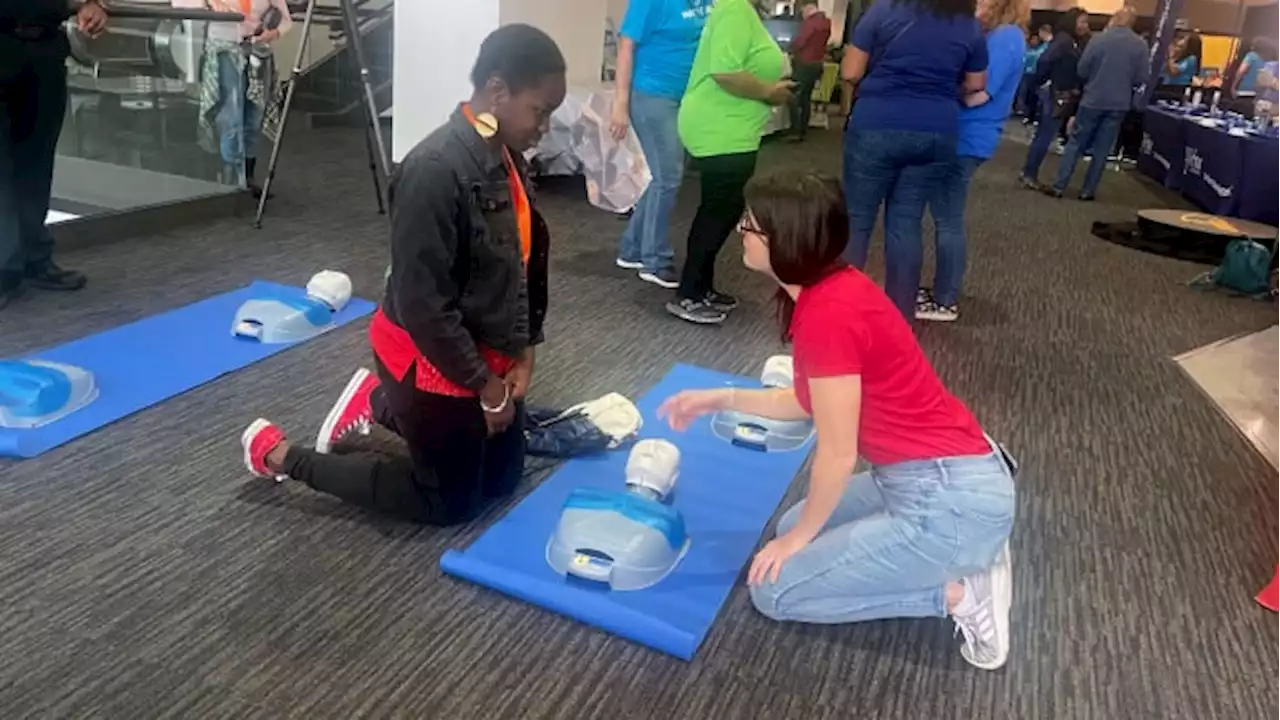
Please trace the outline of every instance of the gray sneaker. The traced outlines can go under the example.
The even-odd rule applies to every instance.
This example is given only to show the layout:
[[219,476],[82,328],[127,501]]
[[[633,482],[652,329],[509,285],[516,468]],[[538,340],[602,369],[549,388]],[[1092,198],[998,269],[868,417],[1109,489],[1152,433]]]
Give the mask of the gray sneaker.
[[656,271],[641,270],[637,276],[642,280],[666,289],[675,289],[679,287],[679,278],[673,269],[665,269]]
[[1006,663],[1010,647],[1010,634],[1009,619],[1012,600],[1012,579],[1011,556],[1006,542],[993,565],[988,571],[967,577],[962,580],[967,596],[951,613],[958,632],[963,634],[965,642],[961,649],[962,657],[977,668],[996,671]]
[[623,269],[634,270],[643,269],[644,265],[642,262],[630,260],[621,257],[617,257],[615,261],[616,266]]
[[727,318],[727,313],[710,306],[706,302],[693,300],[685,298],[671,301],[666,306],[667,311],[674,316],[691,323],[705,325],[721,324]]

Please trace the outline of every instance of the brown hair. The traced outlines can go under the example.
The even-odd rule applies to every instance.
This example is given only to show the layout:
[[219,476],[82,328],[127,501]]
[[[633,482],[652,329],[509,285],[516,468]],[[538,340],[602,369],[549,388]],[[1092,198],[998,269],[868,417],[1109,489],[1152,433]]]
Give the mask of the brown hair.
[[[848,216],[839,180],[808,171],[786,170],[756,176],[748,183],[744,194],[750,216],[767,240],[772,273],[782,284],[809,287],[846,265],[841,256],[848,242]],[[781,287],[776,297],[781,334],[784,340],[791,338],[789,330],[795,302]]]
[[1025,31],[1029,24],[1031,17],[1031,11],[1030,0],[987,0],[988,6],[979,16],[985,31],[989,31],[1004,25],[1014,25]]

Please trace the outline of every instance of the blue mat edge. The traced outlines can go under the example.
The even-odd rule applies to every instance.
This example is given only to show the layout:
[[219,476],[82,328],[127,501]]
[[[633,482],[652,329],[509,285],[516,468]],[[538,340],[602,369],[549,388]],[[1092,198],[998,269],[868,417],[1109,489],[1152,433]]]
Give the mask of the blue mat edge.
[[[352,297],[340,313],[347,316],[331,328],[311,338],[283,346],[278,350],[243,365],[209,378],[180,392],[136,408],[88,431],[48,445],[36,445],[16,441],[11,445],[0,442],[0,461],[18,461],[32,459],[94,433],[117,422],[159,405],[166,401],[206,385],[271,357],[281,354],[358,320],[370,314],[377,309],[378,303],[359,297]],[[37,359],[50,352],[84,339],[133,325],[145,323],[158,317],[179,313],[191,307],[223,296],[235,294],[256,287],[297,291],[304,288],[263,280],[254,280],[247,284],[207,296],[191,302],[118,325],[19,355],[18,359]]]
[[[538,596],[538,603],[531,600],[530,595],[498,573],[489,572],[487,563],[474,561],[466,554],[470,545],[462,549],[449,549],[441,556],[439,567],[445,574],[474,583],[545,611],[549,611],[596,629],[627,639],[642,646],[661,651],[685,661],[691,661],[714,624],[714,620],[695,636],[668,624],[657,622],[651,617],[622,606],[610,604],[608,613],[583,612],[583,607],[566,607],[566,603],[553,599],[545,602],[546,596]],[[758,387],[758,380],[745,376],[686,363],[675,363],[636,401],[636,405],[669,375],[682,368],[712,373],[737,380],[745,380]],[[620,616],[656,632],[652,634],[633,632],[625,623],[613,621]],[[486,527],[481,536],[500,523],[523,502],[523,498]],[[734,588],[732,584],[725,588],[717,606],[716,618]],[[788,482],[788,488],[795,479],[794,475]],[[559,466],[552,474],[560,471]]]

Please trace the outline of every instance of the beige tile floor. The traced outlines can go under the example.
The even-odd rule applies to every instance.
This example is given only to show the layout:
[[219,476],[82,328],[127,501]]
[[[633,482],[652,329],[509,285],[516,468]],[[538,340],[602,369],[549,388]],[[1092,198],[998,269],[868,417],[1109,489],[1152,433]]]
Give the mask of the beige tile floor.
[[1253,334],[1226,339],[1178,356],[1174,359],[1222,412],[1267,459],[1274,467],[1280,467],[1280,425],[1278,421],[1278,364],[1280,360],[1280,328],[1273,326]]

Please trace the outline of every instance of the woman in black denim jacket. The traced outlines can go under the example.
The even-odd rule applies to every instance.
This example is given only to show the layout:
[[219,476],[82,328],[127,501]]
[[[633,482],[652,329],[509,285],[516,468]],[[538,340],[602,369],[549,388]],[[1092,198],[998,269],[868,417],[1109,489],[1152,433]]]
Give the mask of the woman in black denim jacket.
[[[488,500],[513,493],[523,471],[523,401],[533,372],[534,346],[540,343],[547,304],[548,231],[529,194],[527,168],[520,153],[536,145],[566,93],[565,61],[551,37],[527,25],[507,25],[495,31],[483,43],[472,76],[474,96],[406,156],[392,182],[391,268],[383,302],[369,326],[377,373],[361,369],[351,379],[322,426],[313,451],[289,444],[279,427],[258,419],[241,436],[246,466],[258,476],[295,479],[348,502],[423,523],[445,525],[473,519]],[[353,430],[366,431],[375,421],[407,440],[408,458],[371,453],[328,455],[332,445]]]

